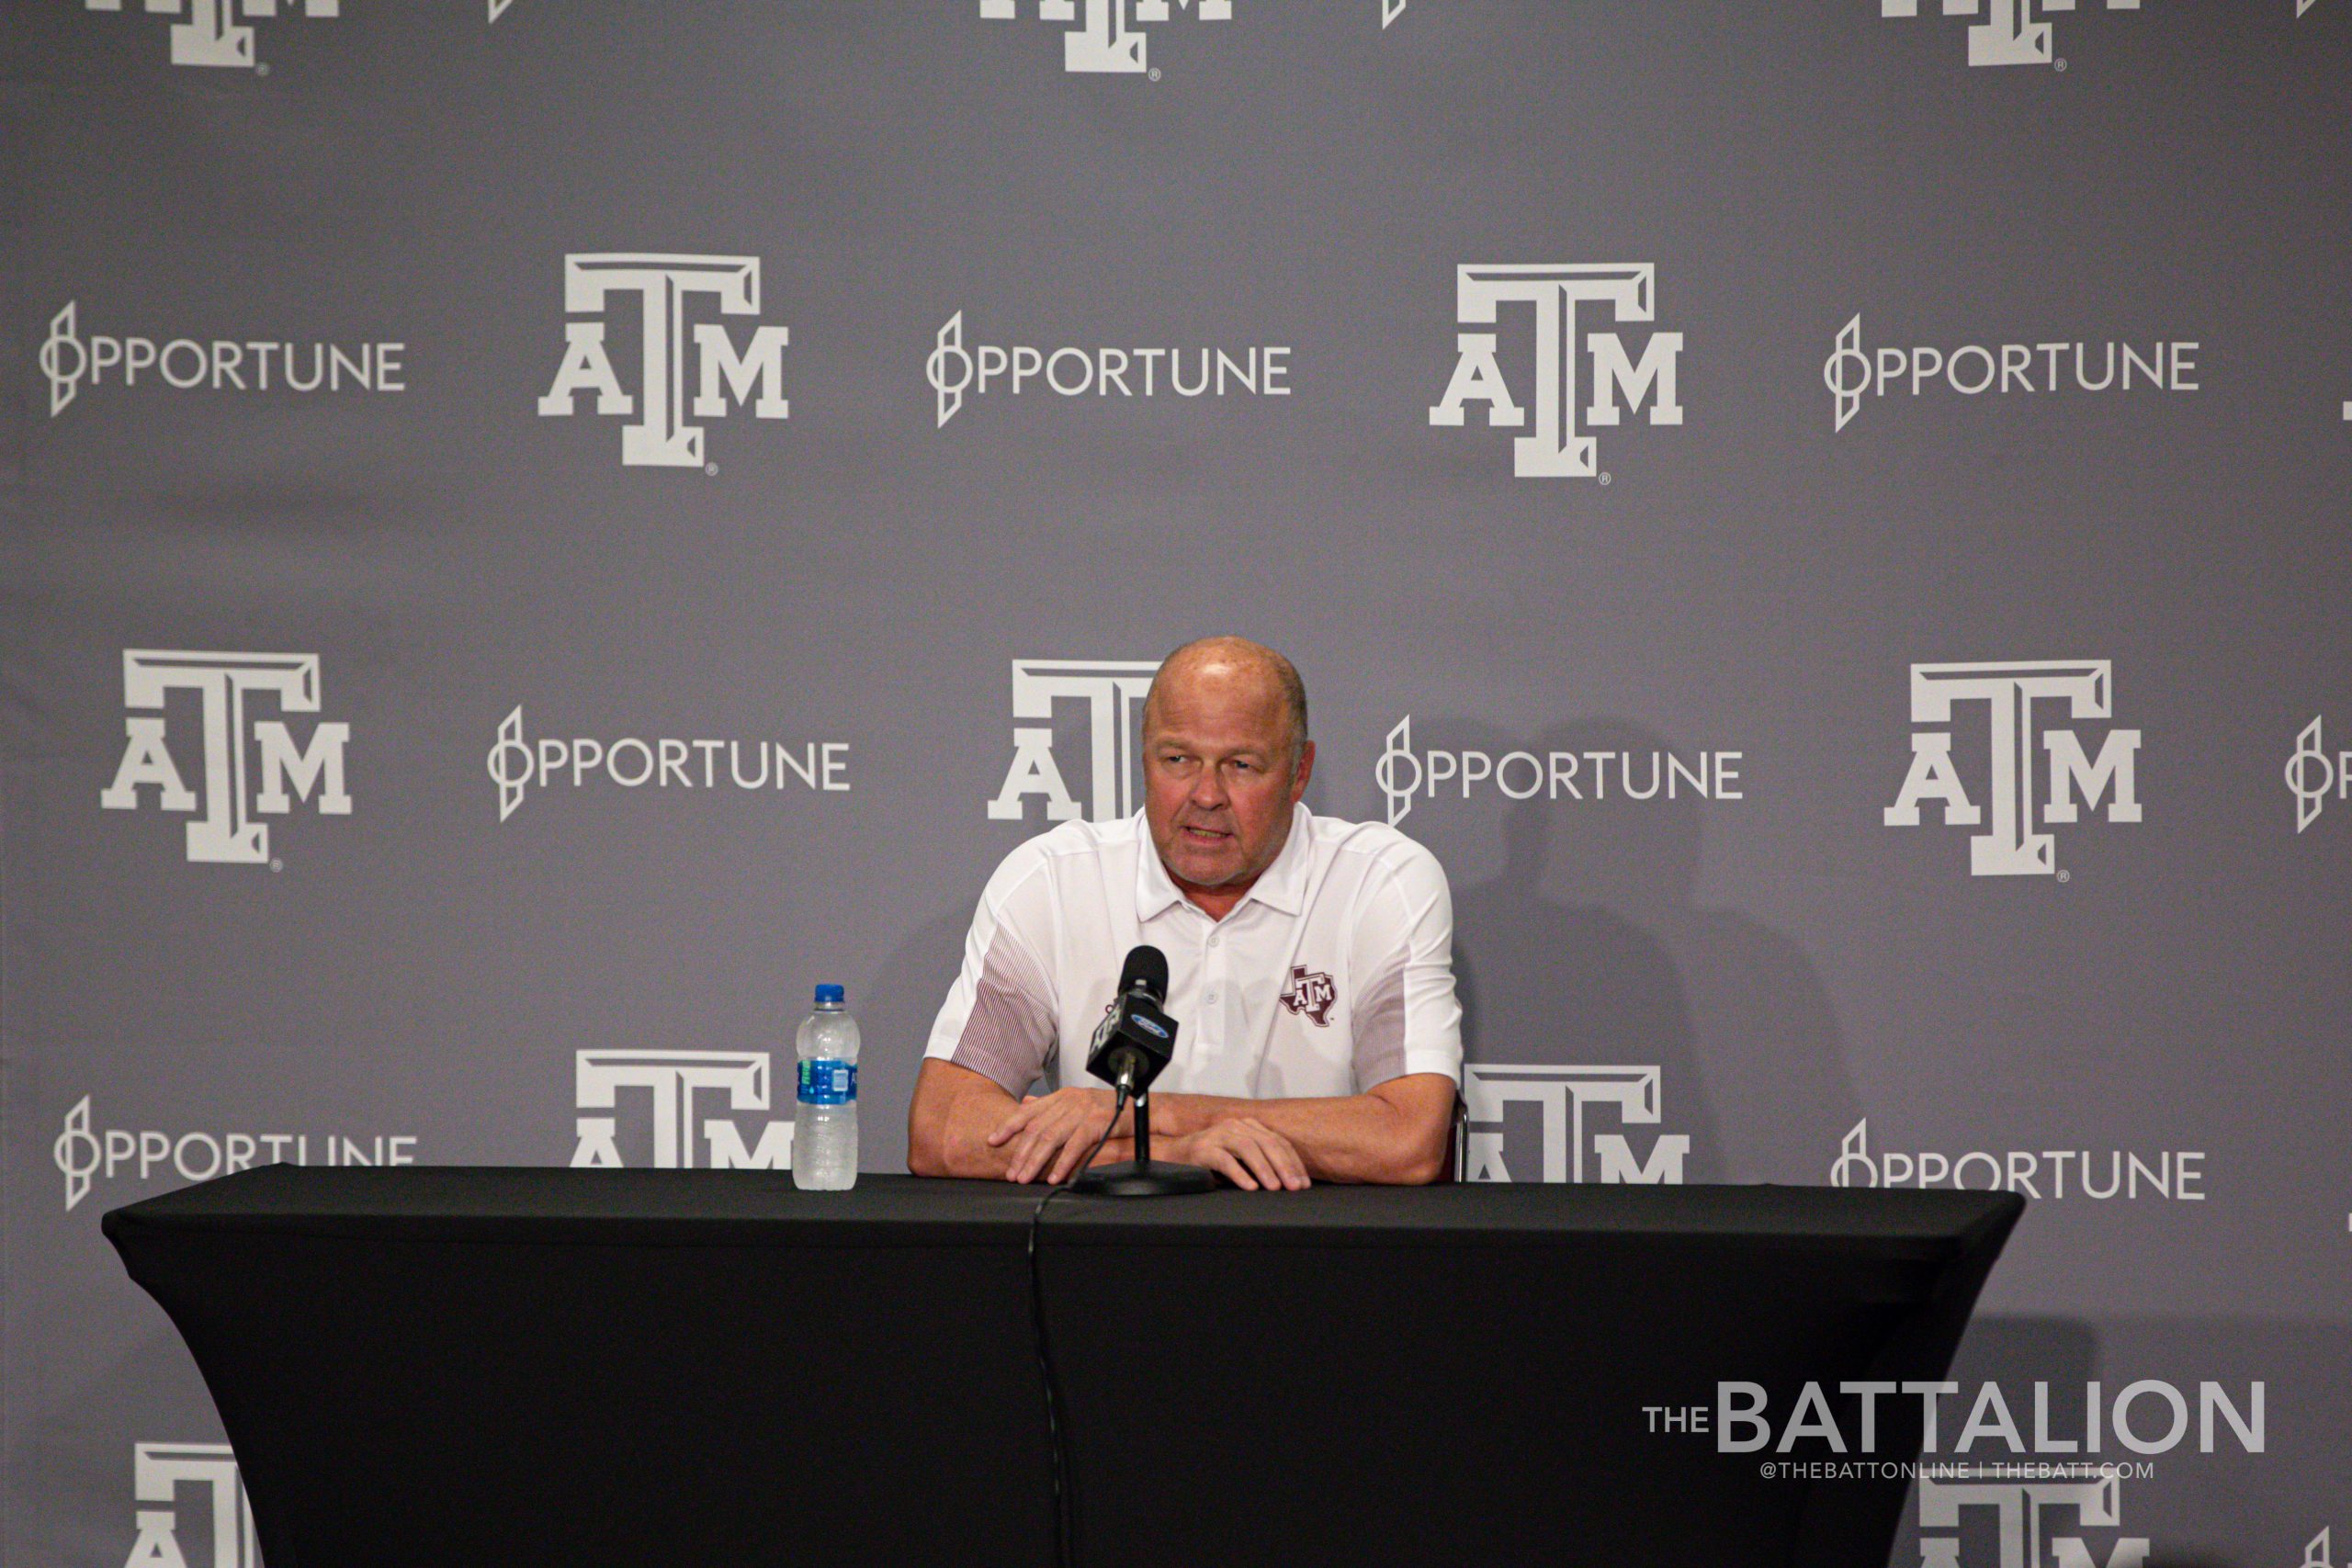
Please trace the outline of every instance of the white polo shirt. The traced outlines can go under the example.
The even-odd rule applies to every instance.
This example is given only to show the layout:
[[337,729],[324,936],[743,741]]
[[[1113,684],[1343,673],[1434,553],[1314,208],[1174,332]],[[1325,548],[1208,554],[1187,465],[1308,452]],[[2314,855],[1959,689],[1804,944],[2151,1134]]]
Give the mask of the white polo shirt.
[[1222,920],[1214,920],[1175,887],[1154,848],[1142,813],[1115,823],[1070,822],[1020,845],[1001,863],[979,898],[961,971],[932,1032],[926,1053],[984,1074],[1016,1097],[1040,1077],[1053,1086],[1098,1084],[1083,1071],[1087,1046],[1114,992],[1126,953],[1141,942],[1159,947],[1170,962],[1167,1010],[1180,1024],[1174,1057],[1154,1089],[1245,1098],[1344,1097],[1408,1073],[1441,1073],[1459,1082],[1461,1012],[1452,974],[1452,901],[1443,871],[1429,850],[1388,827],[1315,817],[1298,804],[1283,852]]

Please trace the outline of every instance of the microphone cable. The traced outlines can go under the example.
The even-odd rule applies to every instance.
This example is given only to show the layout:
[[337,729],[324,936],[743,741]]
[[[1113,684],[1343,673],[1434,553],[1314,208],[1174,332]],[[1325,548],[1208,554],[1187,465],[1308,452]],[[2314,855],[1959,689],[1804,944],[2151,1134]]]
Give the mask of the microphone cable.
[[1045,1393],[1050,1442],[1055,1515],[1056,1568],[1076,1568],[1074,1503],[1057,1383],[1050,1351],[1045,1308],[1038,1244],[1042,1217],[1047,1205],[1068,1190],[1084,1174],[1109,1138],[1125,1107],[1128,1094],[1124,1085],[1115,1089],[1113,1114],[1103,1132],[1067,1179],[1050,1190],[1034,1209],[1026,1241],[1034,1333]]

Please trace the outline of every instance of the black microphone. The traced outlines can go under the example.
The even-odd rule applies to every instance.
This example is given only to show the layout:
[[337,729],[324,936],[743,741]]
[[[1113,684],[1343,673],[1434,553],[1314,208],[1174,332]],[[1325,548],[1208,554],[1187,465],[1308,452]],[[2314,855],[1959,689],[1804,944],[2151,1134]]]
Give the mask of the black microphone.
[[1123,966],[1118,993],[1091,1040],[1086,1066],[1090,1074],[1109,1082],[1130,1097],[1142,1093],[1171,1060],[1178,1025],[1162,1009],[1170,975],[1165,953],[1147,943],[1132,949]]
[[1124,993],[1138,989],[1145,991],[1156,1002],[1165,1003],[1170,968],[1164,953],[1155,946],[1144,944],[1134,948],[1126,957],[1119,983],[1119,991]]
[[1089,1073],[1113,1084],[1133,1109],[1135,1159],[1082,1170],[1070,1184],[1074,1191],[1122,1197],[1159,1196],[1213,1190],[1216,1179],[1204,1168],[1151,1160],[1148,1087],[1172,1059],[1179,1024],[1162,1009],[1169,982],[1168,960],[1159,948],[1147,944],[1132,948],[1122,969],[1118,993],[1092,1038],[1086,1066]]

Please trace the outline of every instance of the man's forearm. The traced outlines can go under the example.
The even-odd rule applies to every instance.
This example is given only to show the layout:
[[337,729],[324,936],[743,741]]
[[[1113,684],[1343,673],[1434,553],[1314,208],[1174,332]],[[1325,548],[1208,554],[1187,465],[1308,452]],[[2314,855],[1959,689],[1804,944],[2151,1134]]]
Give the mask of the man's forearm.
[[1010,1150],[989,1146],[987,1138],[1012,1106],[1009,1096],[1002,1104],[988,1105],[977,1095],[957,1095],[937,1109],[918,1105],[916,1115],[910,1118],[909,1169],[920,1176],[1002,1179],[1010,1167]]
[[909,1167],[915,1175],[1002,1179],[1011,1167],[1012,1149],[989,1145],[989,1137],[1019,1105],[1014,1097],[982,1076],[940,1063],[924,1063],[909,1115]]
[[[1006,1179],[1012,1167],[1015,1145],[990,1146],[987,1140],[1011,1107],[1001,1111],[991,1110],[954,1128],[941,1143],[939,1168],[927,1169],[910,1163],[914,1174],[990,1179]],[[1098,1166],[1135,1158],[1133,1140],[1125,1136],[1115,1136],[1105,1141],[1089,1164]],[[1091,1148],[1100,1131],[1082,1139],[1082,1148]],[[1159,1139],[1155,1128],[1156,1145]]]
[[[992,1145],[989,1140],[1023,1104],[1000,1086],[976,1074],[941,1063],[926,1063],[919,1080],[909,1118],[909,1169],[920,1176],[1002,1179],[1009,1176],[1023,1150],[1018,1140]],[[1097,1164],[1133,1157],[1131,1141],[1124,1136],[1108,1140],[1093,1161]],[[1080,1152],[1101,1135],[1102,1122],[1098,1117],[1085,1134]]]
[[1172,1093],[1150,1098],[1155,1145],[1205,1130],[1217,1122],[1238,1117],[1253,1118],[1283,1135],[1296,1147],[1312,1178],[1319,1180],[1414,1185],[1434,1180],[1443,1170],[1450,1122],[1443,1118],[1414,1114],[1374,1092],[1344,1097],[1255,1100]]

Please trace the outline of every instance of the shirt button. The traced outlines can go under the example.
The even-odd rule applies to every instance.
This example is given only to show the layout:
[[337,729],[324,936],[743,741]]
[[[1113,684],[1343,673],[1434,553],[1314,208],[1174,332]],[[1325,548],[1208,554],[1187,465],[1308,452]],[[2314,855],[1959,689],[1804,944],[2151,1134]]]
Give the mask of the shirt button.
[[1213,933],[1207,940],[1207,946],[1213,949],[1218,947],[1220,939],[1218,935]]
[[1204,1001],[1212,1006],[1217,1002],[1217,993],[1212,989],[1204,996]]

